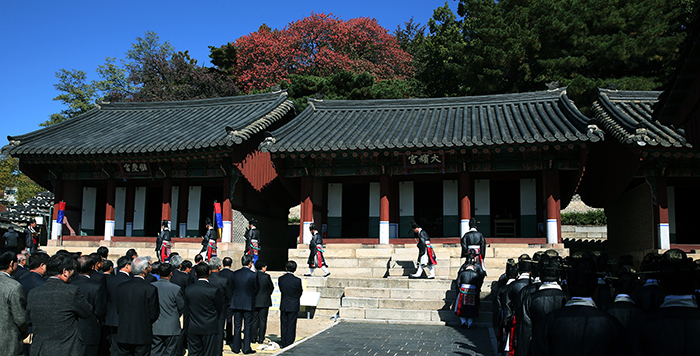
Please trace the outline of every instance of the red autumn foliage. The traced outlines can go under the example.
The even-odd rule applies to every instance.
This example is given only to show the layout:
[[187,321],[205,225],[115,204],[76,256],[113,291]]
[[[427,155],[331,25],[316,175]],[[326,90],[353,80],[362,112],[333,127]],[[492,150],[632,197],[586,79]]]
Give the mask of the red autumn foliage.
[[264,89],[284,81],[289,82],[289,75],[294,74],[311,75],[324,77],[345,70],[358,74],[366,72],[374,76],[377,80],[404,79],[412,76],[411,55],[401,49],[395,37],[377,23],[376,19],[364,18],[357,18],[344,21],[330,14],[313,14],[308,17],[291,23],[281,30],[273,30],[264,24],[255,32],[237,39],[233,44],[237,50],[237,64],[233,71],[237,78],[239,87],[245,92],[255,89]]

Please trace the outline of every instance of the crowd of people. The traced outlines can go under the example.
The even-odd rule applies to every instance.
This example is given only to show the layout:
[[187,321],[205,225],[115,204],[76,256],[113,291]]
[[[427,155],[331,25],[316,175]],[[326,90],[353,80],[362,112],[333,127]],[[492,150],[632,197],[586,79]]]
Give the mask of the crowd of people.
[[[88,255],[60,250],[52,256],[40,251],[29,254],[6,250],[0,256],[0,330],[0,353],[8,355],[113,355],[164,355],[183,356],[187,350],[189,355],[221,355],[225,342],[234,353],[255,354],[250,343],[262,343],[266,338],[268,313],[274,286],[265,262],[252,253],[243,253],[240,269],[232,270],[233,258],[211,256],[207,261],[202,254],[196,255],[194,262],[182,258],[177,252],[162,253],[171,246],[160,243],[156,251],[163,260],[152,261],[151,256],[140,256],[132,249],[114,263],[107,259],[109,252],[105,246]],[[297,268],[295,261],[288,261],[285,267],[287,272],[278,279],[281,293],[280,312],[281,329],[279,346],[284,347],[293,343],[296,335],[296,318],[299,311],[303,284],[294,274]]]
[[563,259],[555,250],[540,251],[531,257],[525,254],[509,260],[503,273],[492,288],[493,304],[493,328],[497,330],[498,350],[504,355],[655,355],[700,355],[700,339],[696,336],[700,328],[700,310],[697,304],[700,285],[700,261],[693,262],[682,250],[672,249],[662,255],[651,253],[646,255],[638,273],[633,267],[632,255],[623,255],[616,261],[610,261],[605,253],[597,252],[585,253],[577,252]]

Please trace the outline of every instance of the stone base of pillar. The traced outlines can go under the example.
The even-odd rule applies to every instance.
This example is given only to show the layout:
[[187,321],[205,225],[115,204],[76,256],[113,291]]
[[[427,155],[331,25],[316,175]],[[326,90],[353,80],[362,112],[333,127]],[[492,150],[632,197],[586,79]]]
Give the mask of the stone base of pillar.
[[232,242],[232,222],[230,221],[223,221],[222,236],[222,242],[224,243],[228,243]]
[[657,227],[659,243],[659,248],[662,249],[670,249],[670,228],[669,223],[660,223]]
[[547,243],[550,244],[557,244],[558,242],[558,224],[557,219],[548,219],[547,222]]
[[115,221],[113,220],[106,220],[105,222],[104,235],[104,240],[107,241],[111,241],[111,239],[114,235],[115,227]]
[[389,221],[380,221],[379,228],[379,244],[389,244],[390,232],[390,226]]
[[62,231],[63,224],[62,223],[58,223],[54,220],[53,222],[52,220],[52,227],[50,239],[53,240],[57,240],[60,238]]
[[470,219],[461,219],[460,224],[460,238],[469,231],[470,227],[469,226]]
[[[302,244],[309,244],[311,240],[312,236],[309,227],[312,222],[311,221],[307,221],[303,223],[303,229]],[[317,230],[320,226],[316,226]]]

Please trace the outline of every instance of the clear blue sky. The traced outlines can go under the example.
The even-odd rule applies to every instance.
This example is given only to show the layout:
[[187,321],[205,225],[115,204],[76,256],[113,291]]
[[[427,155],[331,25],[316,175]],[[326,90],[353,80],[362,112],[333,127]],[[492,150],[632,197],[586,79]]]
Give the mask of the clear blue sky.
[[[2,71],[0,90],[0,147],[7,144],[7,137],[23,134],[39,129],[39,123],[47,120],[52,113],[60,112],[65,107],[52,99],[60,94],[52,85],[58,82],[54,72],[62,68],[84,70],[90,80],[98,78],[94,70],[109,57],[122,58],[137,37],[143,37],[147,30],[157,32],[162,41],[168,40],[179,51],[187,50],[201,64],[210,65],[208,45],[219,46],[255,31],[264,23],[273,28],[282,28],[291,22],[308,16],[312,13],[331,13],[344,19],[363,17],[375,18],[390,33],[412,17],[417,23],[426,24],[434,9],[445,4],[445,0],[418,0],[292,1],[263,0],[257,1],[180,1],[133,0],[105,2],[67,0],[57,1],[22,1],[0,0],[0,67]],[[457,1],[446,0],[455,13]]]

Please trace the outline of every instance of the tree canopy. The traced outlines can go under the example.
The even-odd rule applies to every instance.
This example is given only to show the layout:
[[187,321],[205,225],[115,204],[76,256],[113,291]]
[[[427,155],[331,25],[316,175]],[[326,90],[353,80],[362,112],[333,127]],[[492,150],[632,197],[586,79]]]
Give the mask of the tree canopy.
[[0,190],[4,191],[10,188],[16,188],[16,193],[17,203],[19,204],[33,197],[38,193],[45,190],[45,189],[40,186],[19,171],[19,163],[18,159],[5,155],[0,155]]
[[367,73],[379,80],[398,80],[412,77],[411,55],[402,50],[395,38],[374,19],[366,18],[356,18],[345,21],[331,15],[311,13],[313,15],[291,23],[281,30],[262,25],[257,31],[237,39],[233,43],[236,53],[236,61],[232,71],[237,78],[239,87],[245,92],[265,89],[282,81],[289,82],[291,75],[307,75],[323,77],[346,71],[356,74]]

